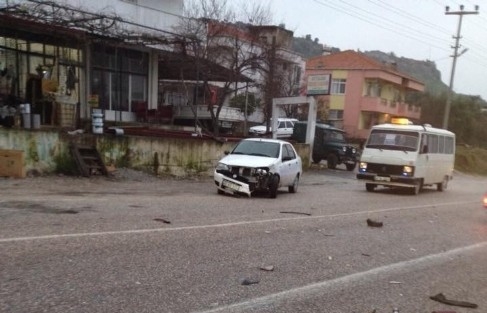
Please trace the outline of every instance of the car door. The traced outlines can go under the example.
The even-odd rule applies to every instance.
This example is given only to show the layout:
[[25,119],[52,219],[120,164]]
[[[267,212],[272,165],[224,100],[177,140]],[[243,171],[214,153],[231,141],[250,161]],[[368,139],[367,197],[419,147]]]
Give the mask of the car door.
[[294,150],[290,144],[285,144],[282,146],[281,167],[281,185],[285,186],[291,184],[299,170],[299,162],[296,154]]

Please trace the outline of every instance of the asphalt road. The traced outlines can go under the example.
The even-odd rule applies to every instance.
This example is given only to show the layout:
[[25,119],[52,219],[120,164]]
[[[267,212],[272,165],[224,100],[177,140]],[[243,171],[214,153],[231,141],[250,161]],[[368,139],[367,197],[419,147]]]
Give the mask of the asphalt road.
[[[487,179],[457,174],[444,193],[428,187],[417,196],[385,189],[372,193],[366,192],[363,183],[355,180],[353,172],[317,168],[305,173],[296,195],[282,189],[275,200],[263,195],[250,198],[218,195],[211,179],[193,180],[114,180],[103,178],[90,179],[59,177],[0,180],[0,312],[294,312],[386,313],[397,307],[401,313],[442,311],[465,312],[487,312],[487,213],[481,206],[481,196],[487,188]],[[477,309],[448,305],[429,299],[440,292],[448,299],[478,304]],[[367,218],[384,223],[380,228],[367,227]],[[260,269],[272,266],[272,271]]]

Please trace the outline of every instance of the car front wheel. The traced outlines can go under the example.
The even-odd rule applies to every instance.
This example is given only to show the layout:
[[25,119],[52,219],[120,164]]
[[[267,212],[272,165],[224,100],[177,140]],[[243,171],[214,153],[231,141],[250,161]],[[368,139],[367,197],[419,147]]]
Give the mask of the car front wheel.
[[277,192],[279,184],[279,178],[277,175],[273,175],[270,179],[269,186],[269,197],[272,198],[276,198],[277,196]]

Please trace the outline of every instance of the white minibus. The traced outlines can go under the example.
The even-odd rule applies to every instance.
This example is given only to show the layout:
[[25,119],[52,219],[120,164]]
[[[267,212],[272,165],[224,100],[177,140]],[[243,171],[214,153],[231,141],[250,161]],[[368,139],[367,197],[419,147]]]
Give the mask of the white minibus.
[[455,134],[445,129],[434,128],[429,125],[413,125],[406,119],[393,118],[390,124],[383,124],[373,126],[362,152],[356,177],[360,180],[365,180],[366,191],[373,191],[378,186],[406,188],[410,189],[413,194],[417,195],[424,186],[436,185],[438,191],[444,191],[452,178],[455,156]]

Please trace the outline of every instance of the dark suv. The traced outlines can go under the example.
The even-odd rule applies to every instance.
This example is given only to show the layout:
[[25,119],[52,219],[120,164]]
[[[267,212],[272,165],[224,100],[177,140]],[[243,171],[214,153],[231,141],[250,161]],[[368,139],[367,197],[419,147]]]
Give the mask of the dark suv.
[[[342,130],[326,124],[316,123],[314,143],[313,146],[312,159],[314,163],[318,163],[322,160],[327,160],[328,168],[335,169],[337,165],[344,163],[348,171],[353,171],[359,157],[356,148],[348,144],[345,138],[345,132]],[[296,122],[294,125],[293,134],[291,139],[304,143],[306,138],[307,122]]]

